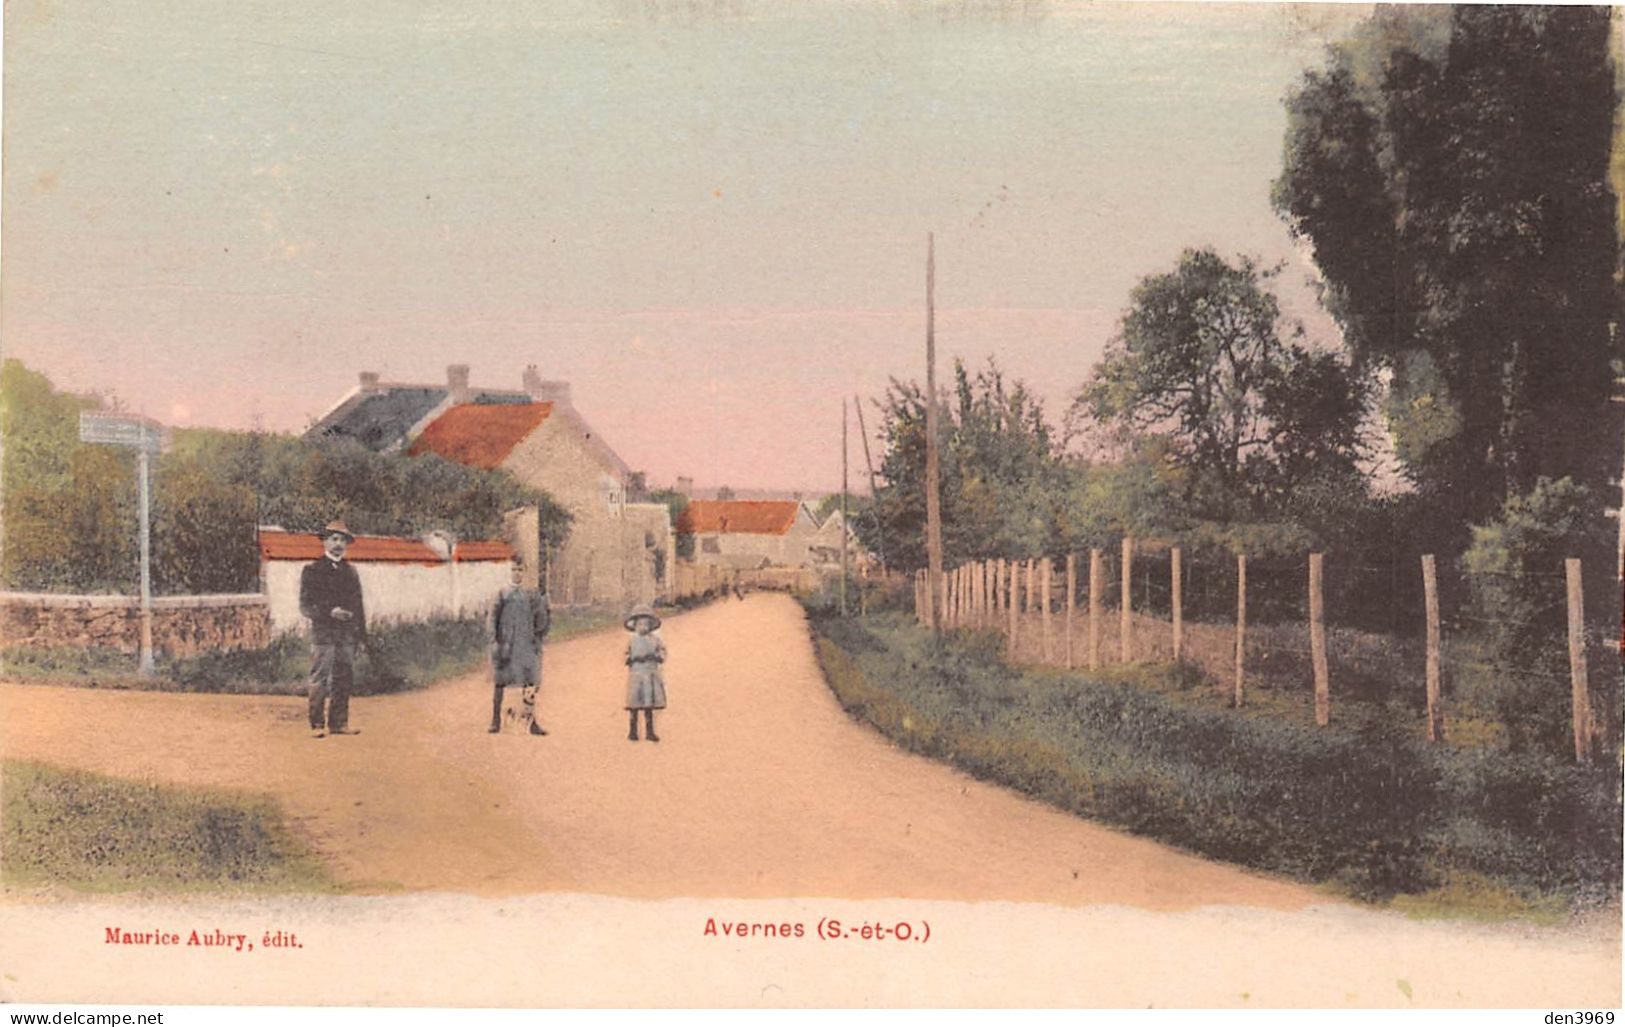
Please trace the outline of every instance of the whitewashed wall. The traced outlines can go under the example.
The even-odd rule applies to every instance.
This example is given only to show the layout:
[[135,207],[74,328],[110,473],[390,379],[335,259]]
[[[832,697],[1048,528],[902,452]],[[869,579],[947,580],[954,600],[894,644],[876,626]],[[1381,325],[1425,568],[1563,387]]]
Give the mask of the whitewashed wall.
[[[400,621],[423,621],[437,617],[485,614],[490,609],[497,595],[511,580],[509,562],[495,561],[446,562],[438,565],[388,563],[379,561],[354,562],[360,579],[369,626]],[[305,560],[270,560],[261,564],[265,590],[269,602],[272,631],[305,633],[308,629],[299,609],[299,583]]]

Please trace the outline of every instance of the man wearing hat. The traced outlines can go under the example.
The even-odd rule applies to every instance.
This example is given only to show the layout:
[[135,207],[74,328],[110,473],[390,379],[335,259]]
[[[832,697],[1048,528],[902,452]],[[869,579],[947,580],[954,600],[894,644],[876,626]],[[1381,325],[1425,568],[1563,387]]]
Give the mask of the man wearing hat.
[[306,566],[301,574],[300,603],[301,613],[310,620],[313,655],[309,696],[309,719],[314,736],[355,734],[348,726],[348,706],[353,680],[356,647],[365,639],[365,618],[361,586],[356,570],[344,557],[354,537],[341,519],[328,523],[322,533],[324,557]]

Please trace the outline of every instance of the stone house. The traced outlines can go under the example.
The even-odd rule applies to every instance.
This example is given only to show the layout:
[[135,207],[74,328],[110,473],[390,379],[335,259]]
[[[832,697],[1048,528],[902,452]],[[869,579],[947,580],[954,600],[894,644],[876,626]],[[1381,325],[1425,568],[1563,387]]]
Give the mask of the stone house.
[[711,564],[741,570],[768,567],[808,567],[814,564],[813,546],[820,525],[805,502],[769,500],[691,500],[678,519],[677,532],[694,535],[694,563]]
[[[467,365],[451,365],[445,386],[380,382],[376,374],[362,372],[358,386],[307,432],[307,437],[352,438],[378,451],[404,450],[408,455],[434,454],[472,467],[507,470],[524,483],[546,492],[574,517],[569,536],[560,547],[536,535],[535,529],[516,531],[513,543],[531,566],[542,566],[554,604],[604,603],[622,605],[670,597],[676,541],[665,504],[628,502],[629,467],[573,406],[568,383],[542,380],[534,367],[526,368],[520,391],[470,387]],[[515,517],[511,525],[535,525],[536,518]]]

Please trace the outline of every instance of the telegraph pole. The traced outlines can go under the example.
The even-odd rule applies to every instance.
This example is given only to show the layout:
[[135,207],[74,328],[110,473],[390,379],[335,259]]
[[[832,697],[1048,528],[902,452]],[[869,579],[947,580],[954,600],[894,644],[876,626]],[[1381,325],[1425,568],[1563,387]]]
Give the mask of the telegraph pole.
[[861,398],[854,395],[854,405],[859,423],[871,491],[871,499],[870,512],[874,519],[877,528],[876,537],[877,552],[882,576],[886,575],[887,565],[884,549],[884,526],[880,518],[877,503],[877,481],[868,440],[866,427],[861,407]]
[[937,397],[935,367],[934,315],[934,233],[928,233],[927,280],[926,296],[927,312],[926,480],[928,572],[930,612],[929,622],[935,635],[940,636],[942,625],[938,607],[943,566],[941,512],[940,508]]
[[840,612],[843,617],[847,614],[847,582],[848,566],[847,527],[848,507],[847,501],[848,485],[848,448],[847,425],[847,405],[843,397],[842,416],[842,489],[840,511],[842,519],[841,552]]

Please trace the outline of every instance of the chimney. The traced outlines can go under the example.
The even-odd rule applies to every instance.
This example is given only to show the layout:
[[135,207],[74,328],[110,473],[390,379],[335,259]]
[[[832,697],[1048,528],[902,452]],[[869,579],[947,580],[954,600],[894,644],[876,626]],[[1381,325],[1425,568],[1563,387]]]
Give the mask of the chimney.
[[542,388],[542,384],[537,365],[531,364],[526,367],[522,375],[522,390],[535,402]]
[[694,489],[693,484],[693,478],[688,476],[679,476],[676,480],[675,490],[685,497],[692,497]]
[[450,402],[454,405],[467,404],[470,400],[469,378],[470,372],[469,364],[454,364],[447,367],[447,385],[450,396]]
[[379,384],[380,376],[378,372],[361,371],[359,375],[359,389],[364,396],[380,392]]
[[553,402],[565,407],[571,405],[571,392],[569,382],[556,380],[542,380],[533,377],[527,372],[525,383],[525,390],[533,402]]

